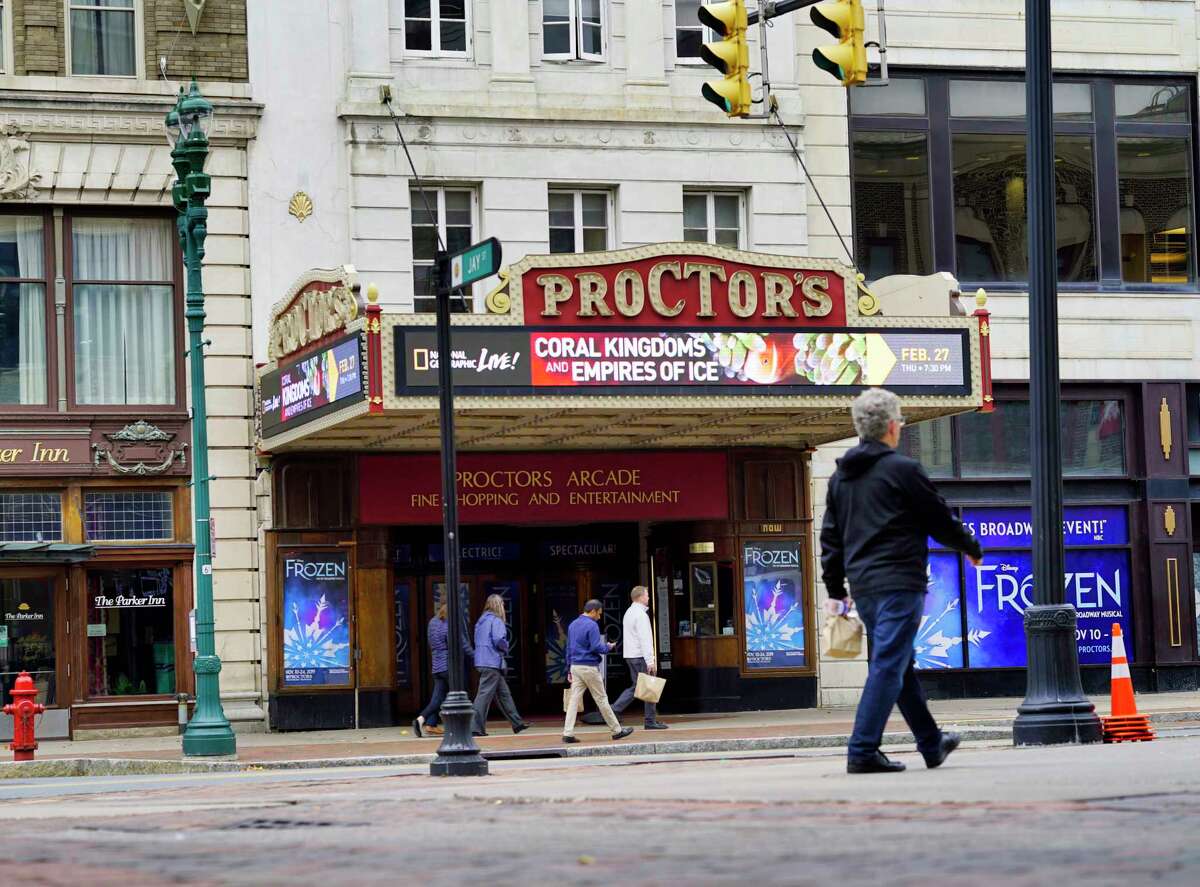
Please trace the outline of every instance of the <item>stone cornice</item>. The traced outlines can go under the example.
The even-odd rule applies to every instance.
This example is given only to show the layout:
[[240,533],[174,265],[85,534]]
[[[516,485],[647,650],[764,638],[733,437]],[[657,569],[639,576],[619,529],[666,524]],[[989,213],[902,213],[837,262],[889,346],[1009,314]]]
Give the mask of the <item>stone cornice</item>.
[[[173,99],[163,96],[84,94],[0,90],[0,125],[12,124],[37,141],[49,137],[66,141],[90,141],[98,137],[107,137],[120,142],[163,141],[163,117],[173,105]],[[210,138],[214,144],[239,144],[255,138],[263,105],[246,100],[216,98],[213,102],[216,114]]]

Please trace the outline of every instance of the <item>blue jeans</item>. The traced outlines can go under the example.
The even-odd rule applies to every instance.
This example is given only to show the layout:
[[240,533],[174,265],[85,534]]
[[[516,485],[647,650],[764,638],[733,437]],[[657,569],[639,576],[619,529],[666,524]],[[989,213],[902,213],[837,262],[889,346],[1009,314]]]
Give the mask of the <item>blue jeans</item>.
[[857,711],[853,733],[849,743],[848,754],[851,759],[869,758],[879,750],[884,728],[894,706],[898,704],[904,718],[917,741],[918,749],[925,754],[938,750],[942,734],[928,709],[925,695],[914,671],[914,643],[923,613],[925,594],[913,592],[896,592],[867,595],[855,600],[858,613],[865,626],[868,640],[869,664],[868,676]]
[[419,716],[425,718],[425,725],[431,727],[438,726],[440,719],[440,710],[448,691],[448,672],[434,672],[433,677],[433,686],[431,700]]

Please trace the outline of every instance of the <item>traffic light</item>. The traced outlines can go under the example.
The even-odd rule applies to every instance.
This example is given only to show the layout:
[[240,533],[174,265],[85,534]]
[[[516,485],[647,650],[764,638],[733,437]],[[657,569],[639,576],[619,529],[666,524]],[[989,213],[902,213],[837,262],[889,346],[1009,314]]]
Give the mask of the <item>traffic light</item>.
[[751,111],[751,89],[748,81],[749,53],[746,39],[747,15],[744,0],[728,0],[728,1],[701,6],[698,12],[699,21],[724,39],[716,42],[706,43],[700,49],[701,58],[726,76],[721,80],[706,81],[701,91],[704,98],[721,108],[730,117],[744,117]]
[[847,87],[866,82],[868,65],[864,37],[864,15],[861,0],[834,0],[810,8],[810,16],[814,24],[838,38],[840,43],[835,46],[818,47],[812,51],[812,58],[816,65],[839,79]]

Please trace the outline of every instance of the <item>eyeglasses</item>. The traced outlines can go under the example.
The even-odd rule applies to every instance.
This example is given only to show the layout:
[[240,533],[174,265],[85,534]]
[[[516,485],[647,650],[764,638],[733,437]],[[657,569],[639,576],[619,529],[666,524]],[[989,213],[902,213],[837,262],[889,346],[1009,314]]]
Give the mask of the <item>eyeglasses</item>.
[[902,416],[895,418],[895,420],[898,426],[902,428],[906,425],[906,419]]

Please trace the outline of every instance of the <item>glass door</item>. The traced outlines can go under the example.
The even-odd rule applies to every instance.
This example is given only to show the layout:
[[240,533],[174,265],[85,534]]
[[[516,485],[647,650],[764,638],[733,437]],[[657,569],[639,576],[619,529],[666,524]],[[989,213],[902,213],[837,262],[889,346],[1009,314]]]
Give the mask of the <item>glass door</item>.
[[57,707],[70,699],[70,692],[60,683],[59,666],[59,652],[63,640],[59,638],[58,615],[62,610],[62,598],[65,581],[62,571],[56,571],[46,574],[36,575],[0,574],[0,685],[4,704],[11,701],[10,693],[20,672],[29,672],[38,691],[37,702],[50,707]]

